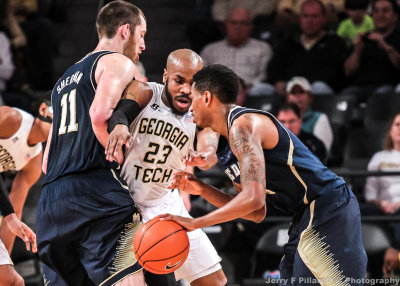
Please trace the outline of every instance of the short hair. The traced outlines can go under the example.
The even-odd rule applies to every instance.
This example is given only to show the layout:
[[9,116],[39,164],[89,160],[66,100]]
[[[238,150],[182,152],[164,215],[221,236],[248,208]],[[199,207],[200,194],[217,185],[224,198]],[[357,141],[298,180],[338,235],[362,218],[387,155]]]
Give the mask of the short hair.
[[128,24],[130,25],[130,29],[133,33],[137,25],[140,25],[140,15],[145,19],[143,12],[136,6],[128,2],[118,0],[111,2],[102,8],[99,13],[96,20],[96,26],[99,38],[105,36],[110,39],[114,37],[118,29],[121,25]]
[[[399,7],[396,2],[395,0],[384,0],[385,1],[389,2],[391,4],[392,8],[392,10],[395,12],[393,13],[399,14]],[[376,8],[375,7],[375,5],[377,2],[384,1],[382,0],[372,0],[372,9]]]
[[196,73],[193,78],[194,85],[195,89],[203,93],[206,91],[208,91],[215,95],[223,104],[228,104],[235,103],[239,88],[239,78],[232,70],[225,66],[220,64],[216,64],[205,67]]
[[320,0],[305,0],[301,5],[301,9],[300,11],[302,12],[305,5],[313,3],[318,4],[320,6],[322,14],[325,16],[327,15],[327,10],[325,4]]
[[344,5],[345,9],[352,10],[367,10],[368,6],[370,1],[368,0],[345,0],[345,1]]
[[293,111],[298,118],[302,118],[300,109],[297,104],[293,103],[284,103],[278,107],[277,116],[280,112],[285,111]]

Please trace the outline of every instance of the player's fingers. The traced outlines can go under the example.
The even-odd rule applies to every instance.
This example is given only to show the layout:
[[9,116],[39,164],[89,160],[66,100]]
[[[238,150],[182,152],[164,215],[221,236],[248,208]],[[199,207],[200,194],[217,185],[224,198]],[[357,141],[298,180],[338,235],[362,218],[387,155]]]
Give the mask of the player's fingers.
[[122,151],[122,147],[125,142],[125,140],[121,139],[120,138],[117,142],[116,146],[114,150],[114,155],[117,155],[119,151],[120,152],[123,153]]

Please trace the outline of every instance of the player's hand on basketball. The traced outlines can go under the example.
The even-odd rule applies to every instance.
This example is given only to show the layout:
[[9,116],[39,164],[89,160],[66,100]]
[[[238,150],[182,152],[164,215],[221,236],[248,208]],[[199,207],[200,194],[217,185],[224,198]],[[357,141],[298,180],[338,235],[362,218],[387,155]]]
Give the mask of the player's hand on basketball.
[[187,193],[194,195],[201,195],[204,188],[204,183],[195,176],[193,174],[186,172],[183,171],[172,174],[174,175],[172,183],[166,188],[171,189],[178,189]]
[[32,250],[33,252],[37,252],[36,236],[34,232],[24,223],[19,220],[15,213],[12,213],[3,218],[5,219],[4,220],[7,224],[7,226],[12,233],[19,237],[25,242],[27,250],[29,251],[30,249],[30,243],[32,246]]
[[161,214],[163,215],[159,215],[160,220],[172,220],[178,223],[184,227],[187,231],[192,231],[198,228],[195,223],[195,219],[186,217],[178,216],[170,214]]
[[205,154],[194,151],[193,151],[188,154],[189,155],[184,156],[184,163],[188,166],[193,166],[202,167],[207,165],[208,164],[207,157]]
[[115,160],[121,165],[123,164],[124,160],[124,152],[123,148],[124,144],[128,149],[130,147],[132,139],[129,129],[126,125],[121,124],[117,124],[113,130],[109,135],[105,151],[106,159],[111,162]]

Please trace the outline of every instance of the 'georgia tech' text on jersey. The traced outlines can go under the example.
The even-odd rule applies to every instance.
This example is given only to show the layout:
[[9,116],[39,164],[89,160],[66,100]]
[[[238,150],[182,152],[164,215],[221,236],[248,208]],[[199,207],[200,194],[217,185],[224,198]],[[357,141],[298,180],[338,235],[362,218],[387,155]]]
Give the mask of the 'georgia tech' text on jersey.
[[145,205],[151,201],[160,198],[170,191],[167,187],[173,179],[173,173],[177,171],[183,171],[186,167],[182,158],[189,153],[189,150],[193,150],[193,143],[195,135],[196,126],[193,122],[193,116],[188,112],[181,116],[172,113],[171,109],[164,104],[161,98],[164,86],[160,84],[150,82],[149,85],[153,91],[153,96],[149,103],[141,112],[131,125],[130,129],[133,139],[133,143],[127,151],[126,158],[122,170],[122,176],[128,184],[131,193],[136,203]]

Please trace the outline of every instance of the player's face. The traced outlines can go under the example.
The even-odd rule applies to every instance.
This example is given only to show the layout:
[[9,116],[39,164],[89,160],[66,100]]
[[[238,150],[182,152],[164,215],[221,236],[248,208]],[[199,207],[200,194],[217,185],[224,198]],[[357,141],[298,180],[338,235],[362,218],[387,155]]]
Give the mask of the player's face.
[[297,136],[300,134],[301,126],[301,119],[297,117],[295,113],[291,110],[282,110],[284,111],[280,111],[277,117],[278,120],[294,134]]
[[395,117],[395,118],[390,129],[390,136],[394,144],[396,145],[400,144],[400,114]]
[[193,83],[191,91],[192,96],[192,104],[190,110],[192,112],[193,118],[194,123],[201,128],[204,128],[209,127],[206,123],[206,121],[204,117],[204,115],[206,115],[204,104],[204,95],[199,92],[199,91],[195,89],[195,85]]
[[169,106],[175,114],[182,115],[186,113],[189,109],[192,103],[192,99],[190,95],[191,91],[192,80],[194,75],[201,67],[199,64],[197,67],[181,63],[183,64],[170,65],[169,70],[164,72],[165,89],[165,93]]
[[130,34],[129,38],[123,49],[123,54],[129,58],[135,63],[139,60],[139,57],[141,53],[145,50],[145,44],[144,37],[146,33],[147,29],[146,23],[145,19],[141,16],[140,17],[140,24],[136,26],[134,32]]

